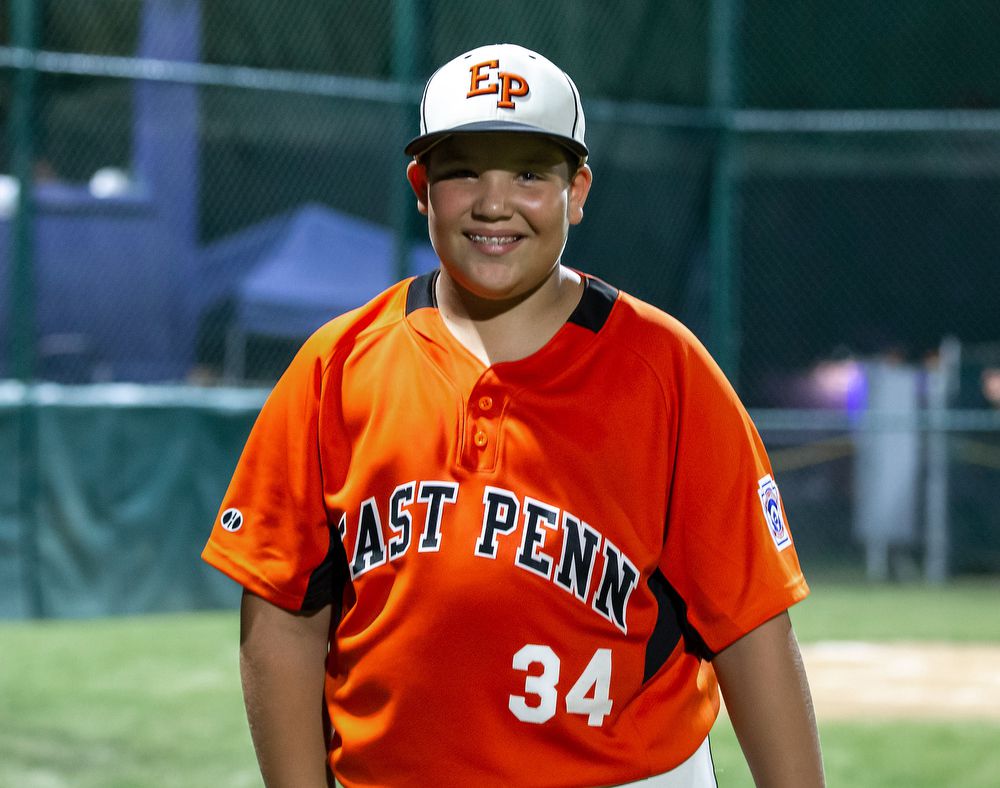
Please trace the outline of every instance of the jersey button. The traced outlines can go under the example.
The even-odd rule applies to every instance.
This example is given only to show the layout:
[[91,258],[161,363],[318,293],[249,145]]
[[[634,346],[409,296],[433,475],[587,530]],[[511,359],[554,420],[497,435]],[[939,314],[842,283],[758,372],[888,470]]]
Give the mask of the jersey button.
[[479,409],[484,412],[489,412],[493,407],[493,401],[492,397],[488,396],[481,396],[478,402]]
[[480,430],[475,433],[473,437],[474,444],[479,448],[482,448],[486,446],[488,442],[488,436],[484,431]]

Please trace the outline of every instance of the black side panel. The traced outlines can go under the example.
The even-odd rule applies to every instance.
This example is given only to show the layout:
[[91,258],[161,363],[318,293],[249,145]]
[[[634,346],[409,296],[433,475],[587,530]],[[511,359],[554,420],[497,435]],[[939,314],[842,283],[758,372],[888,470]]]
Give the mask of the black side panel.
[[338,530],[331,525],[330,530],[330,543],[327,555],[311,575],[301,607],[302,611],[315,610],[329,604],[333,604],[332,621],[337,622],[340,616],[344,589],[349,580],[349,569],[346,554]]
[[686,614],[686,604],[658,569],[649,579],[648,585],[658,604],[657,622],[647,644],[644,677],[644,682],[649,680],[665,662],[676,646],[679,640],[683,637],[685,650],[704,660],[711,660],[715,655],[706,645],[700,635],[688,621]]

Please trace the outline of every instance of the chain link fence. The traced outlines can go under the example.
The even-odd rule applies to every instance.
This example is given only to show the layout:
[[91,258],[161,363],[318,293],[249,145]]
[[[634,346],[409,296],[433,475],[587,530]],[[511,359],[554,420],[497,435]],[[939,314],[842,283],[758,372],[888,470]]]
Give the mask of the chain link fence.
[[[736,384],[772,445],[790,513],[811,560],[863,565],[882,576],[925,561],[936,515],[924,492],[946,481],[952,571],[1000,570],[1000,507],[996,502],[1000,390],[1000,6],[987,0],[778,4],[754,0],[628,2],[513,0],[493,9],[454,0],[309,0],[280,4],[262,0],[1,0],[0,10],[0,265],[0,376],[71,384],[154,383],[269,387],[308,332],[360,299],[358,281],[374,292],[435,262],[404,180],[402,146],[415,132],[420,87],[436,65],[473,46],[504,39],[538,49],[573,74],[584,98],[595,181],[584,223],[572,230],[565,259],[677,315],[705,340]],[[901,430],[913,460],[896,494],[918,506],[885,511],[908,522],[873,547],[857,497],[875,454],[863,461],[862,436],[893,432],[871,424],[873,379],[887,369],[905,371],[909,383],[888,410],[918,419]],[[941,467],[930,447],[943,427],[948,461]],[[942,364],[942,346],[960,348]],[[947,397],[930,396],[942,379]]]

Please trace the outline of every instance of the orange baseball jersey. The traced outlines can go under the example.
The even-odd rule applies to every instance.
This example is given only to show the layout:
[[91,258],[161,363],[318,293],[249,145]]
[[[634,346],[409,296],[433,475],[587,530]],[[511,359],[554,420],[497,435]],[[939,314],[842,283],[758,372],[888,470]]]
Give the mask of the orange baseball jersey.
[[664,772],[684,761],[702,744],[718,713],[719,695],[710,660],[714,654],[807,594],[766,452],[747,413],[713,360],[685,327],[660,311],[588,275],[579,307],[545,347],[525,359],[486,367],[451,335],[435,306],[433,273],[397,284],[362,308],[331,321],[308,340],[273,391],[253,427],[203,557],[257,595],[292,611],[334,605],[325,702],[332,728],[329,763],[344,786],[595,786],[625,783]]

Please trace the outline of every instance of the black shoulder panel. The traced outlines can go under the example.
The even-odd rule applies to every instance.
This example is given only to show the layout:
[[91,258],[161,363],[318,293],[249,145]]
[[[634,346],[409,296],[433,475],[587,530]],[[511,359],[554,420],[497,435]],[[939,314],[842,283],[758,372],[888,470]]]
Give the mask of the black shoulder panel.
[[422,308],[436,308],[437,304],[434,289],[437,271],[433,271],[422,275],[410,282],[408,289],[406,303],[406,314],[408,315]]
[[582,298],[574,311],[569,317],[568,322],[578,325],[595,333],[599,332],[606,322],[618,296],[618,290],[599,279],[592,277],[585,277],[586,286]]

